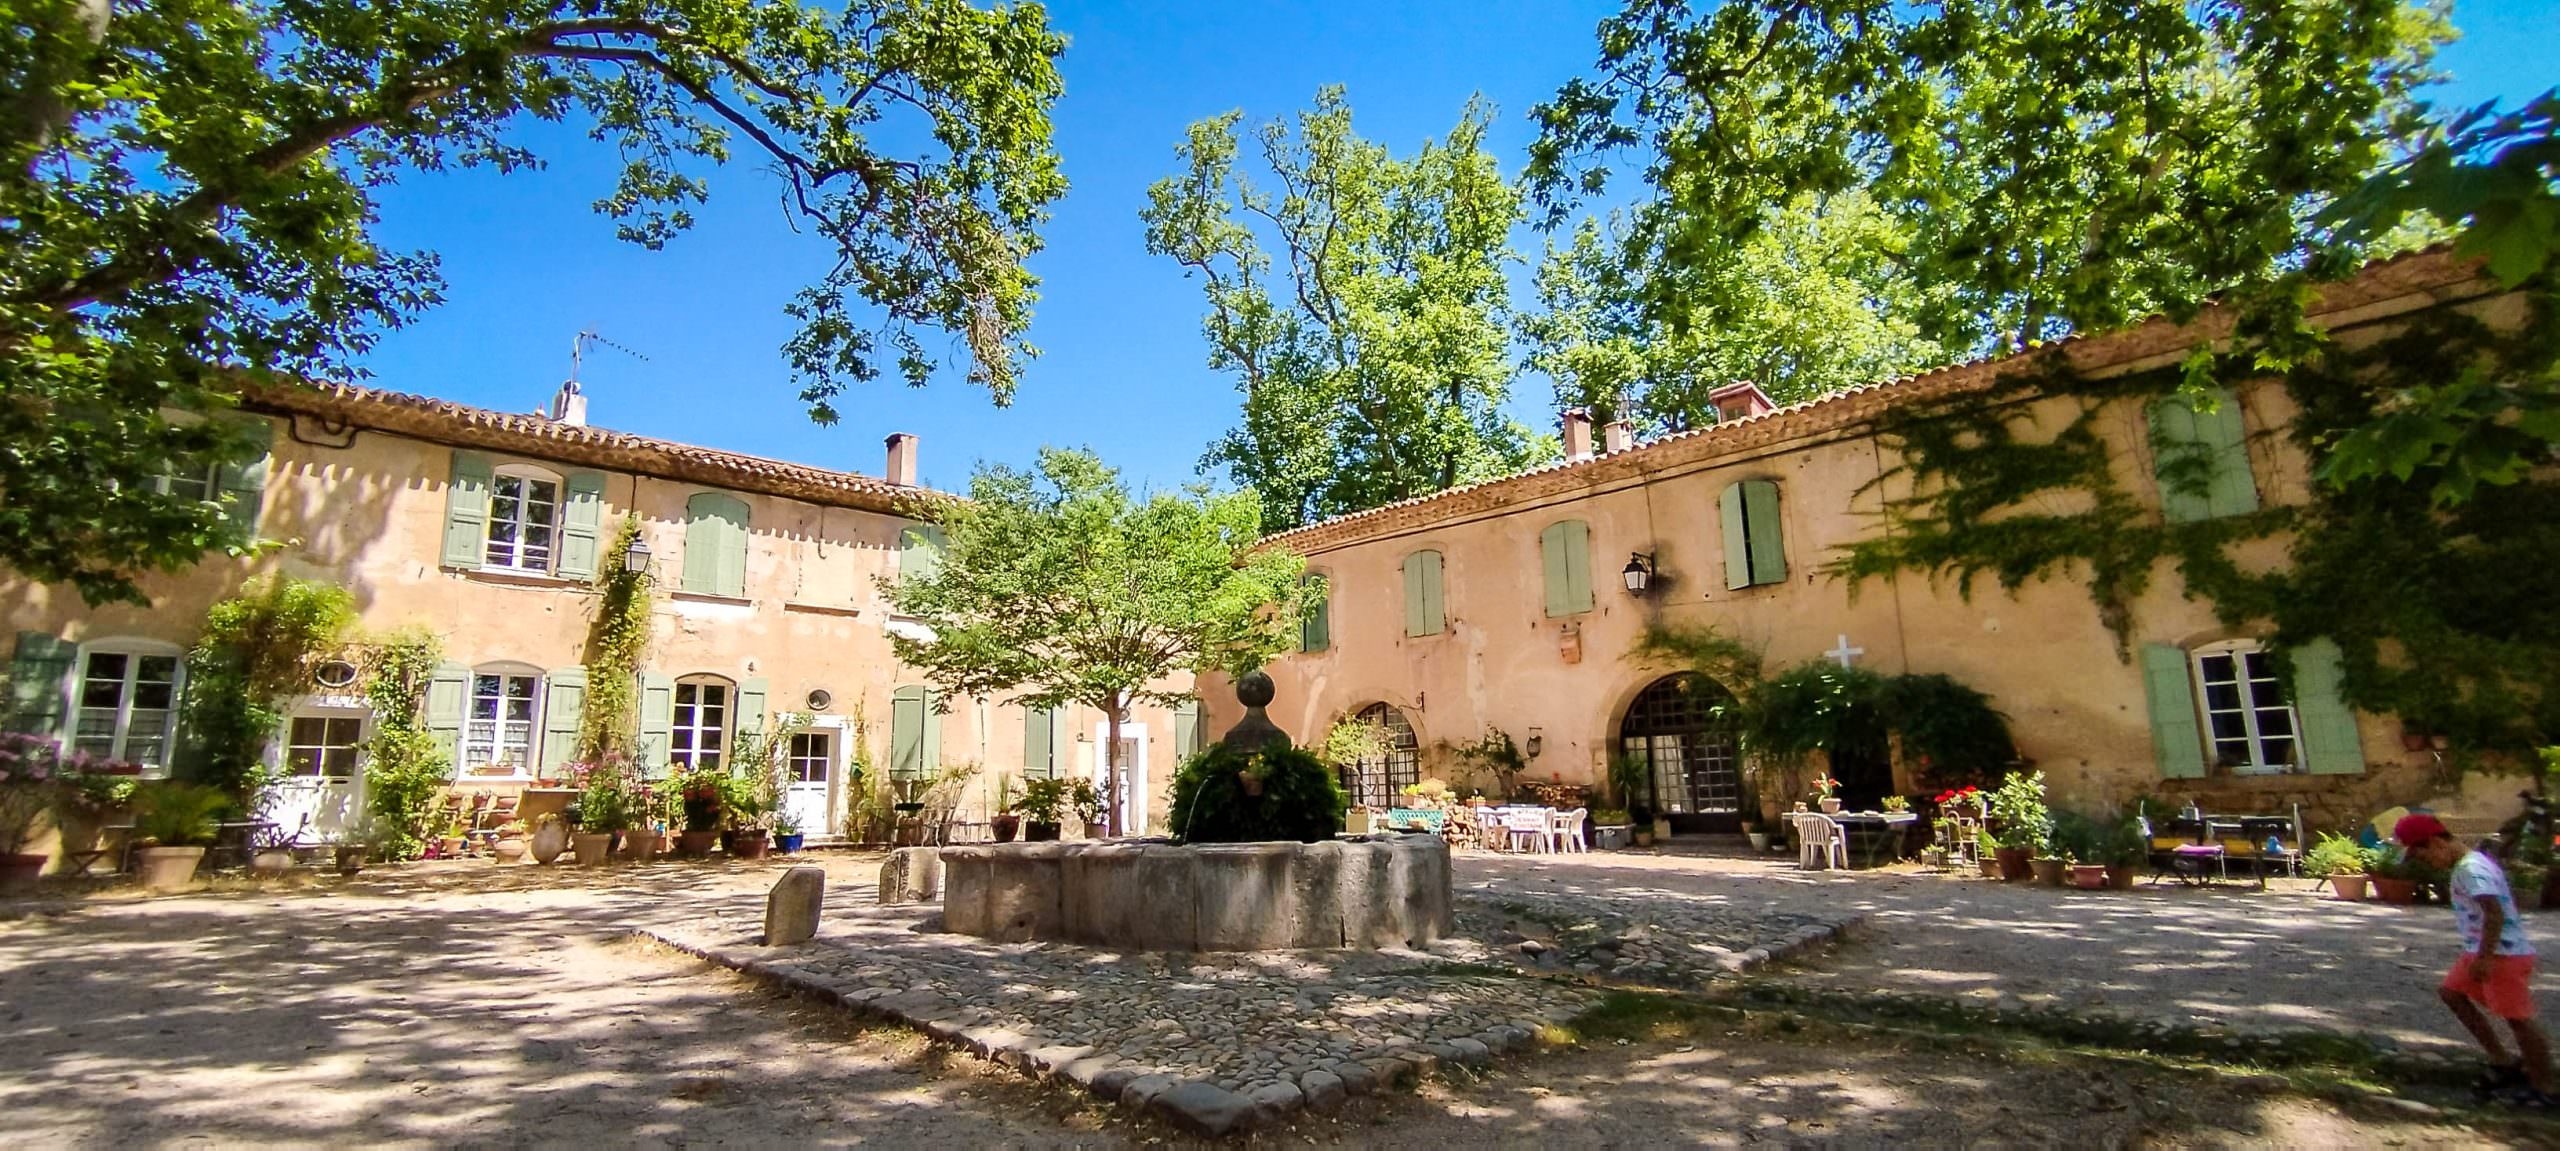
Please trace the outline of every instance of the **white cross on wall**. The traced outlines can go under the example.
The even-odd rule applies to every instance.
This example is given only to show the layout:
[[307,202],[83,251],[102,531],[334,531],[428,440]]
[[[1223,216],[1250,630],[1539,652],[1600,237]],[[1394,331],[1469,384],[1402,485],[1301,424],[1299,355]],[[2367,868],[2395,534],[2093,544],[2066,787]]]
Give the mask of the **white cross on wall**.
[[1866,649],[1859,647],[1852,647],[1848,638],[1844,633],[1837,637],[1838,646],[1834,649],[1821,654],[1834,659],[1845,669],[1851,668],[1854,657],[1866,654]]

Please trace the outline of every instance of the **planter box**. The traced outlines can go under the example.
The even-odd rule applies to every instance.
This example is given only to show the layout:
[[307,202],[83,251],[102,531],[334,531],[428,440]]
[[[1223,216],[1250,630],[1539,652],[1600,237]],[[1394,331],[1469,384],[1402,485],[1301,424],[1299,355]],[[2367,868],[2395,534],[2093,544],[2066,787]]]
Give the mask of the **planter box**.
[[1595,825],[1591,830],[1591,847],[1595,850],[1622,850],[1632,845],[1633,825]]

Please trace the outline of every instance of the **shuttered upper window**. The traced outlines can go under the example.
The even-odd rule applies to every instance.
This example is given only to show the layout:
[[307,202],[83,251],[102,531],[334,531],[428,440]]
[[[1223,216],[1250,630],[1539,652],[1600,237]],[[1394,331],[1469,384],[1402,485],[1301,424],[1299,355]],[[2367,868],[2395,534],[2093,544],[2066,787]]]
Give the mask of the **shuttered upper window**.
[[458,450],[452,454],[440,562],[443,566],[555,574],[564,578],[587,579],[595,574],[601,528],[604,475],[592,472],[559,473],[526,464],[495,465],[489,456]]
[[735,598],[744,597],[748,546],[749,509],[745,502],[724,492],[701,492],[688,499],[681,589],[687,592]]
[[1405,635],[1416,637],[1441,634],[1445,628],[1445,614],[1442,554],[1435,550],[1422,550],[1409,555],[1403,563],[1405,618]]
[[935,692],[922,685],[905,685],[894,689],[891,722],[891,752],[889,766],[891,778],[918,779],[931,777],[939,768],[940,719]]
[[560,499],[560,479],[549,472],[522,466],[498,468],[491,485],[484,560],[486,566],[549,573],[556,544]]
[[1552,618],[1590,612],[1594,605],[1590,579],[1590,532],[1586,521],[1575,519],[1551,524],[1542,531],[1540,543],[1545,593],[1545,614]]
[[1725,572],[1728,589],[1785,583],[1787,575],[1779,491],[1776,481],[1751,478],[1728,485],[1721,494],[1719,510],[1725,555]]
[[1327,651],[1330,644],[1330,583],[1321,573],[1309,572],[1301,578],[1301,585],[1307,592],[1300,624],[1300,651],[1310,653]]
[[2206,406],[2183,394],[2164,397],[2150,405],[2148,413],[2163,516],[2170,523],[2192,522],[2250,513],[2260,505],[2248,457],[2244,419],[2237,398],[2229,391],[2215,391]]

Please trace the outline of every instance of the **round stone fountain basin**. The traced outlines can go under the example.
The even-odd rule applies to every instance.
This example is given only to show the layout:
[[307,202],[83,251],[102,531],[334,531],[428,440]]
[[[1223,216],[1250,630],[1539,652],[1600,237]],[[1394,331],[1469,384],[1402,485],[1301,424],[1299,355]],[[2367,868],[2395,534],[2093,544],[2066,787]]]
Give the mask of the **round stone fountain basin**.
[[1413,947],[1438,939],[1451,929],[1451,873],[1448,846],[1434,835],[1396,835],[1306,843],[1282,842],[1188,845],[1135,841],[963,845],[941,848],[945,929],[1001,941],[1050,940],[1137,950],[1199,951]]

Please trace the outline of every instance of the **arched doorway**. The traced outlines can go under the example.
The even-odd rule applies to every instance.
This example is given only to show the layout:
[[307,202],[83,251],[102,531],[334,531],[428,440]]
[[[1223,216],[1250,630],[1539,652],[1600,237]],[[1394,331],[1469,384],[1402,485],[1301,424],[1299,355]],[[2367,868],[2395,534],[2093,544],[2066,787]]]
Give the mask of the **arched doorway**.
[[1686,673],[1658,679],[1634,699],[1620,725],[1619,753],[1643,763],[1651,780],[1654,811],[1670,820],[1675,832],[1735,832],[1740,826],[1740,762],[1738,734],[1732,717],[1734,697],[1718,684],[1702,676]]
[[1380,810],[1395,806],[1399,790],[1419,781],[1419,741],[1411,725],[1399,710],[1381,701],[1364,708],[1354,716],[1357,721],[1375,725],[1386,735],[1386,749],[1382,753],[1363,757],[1346,769],[1344,783],[1352,802]]

